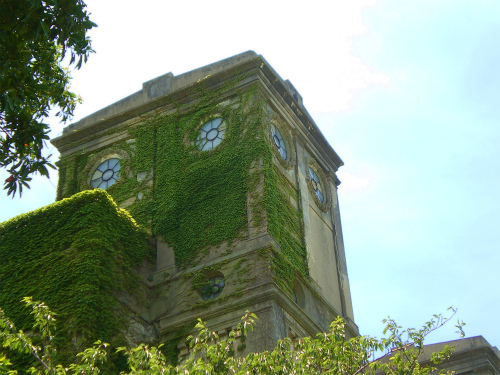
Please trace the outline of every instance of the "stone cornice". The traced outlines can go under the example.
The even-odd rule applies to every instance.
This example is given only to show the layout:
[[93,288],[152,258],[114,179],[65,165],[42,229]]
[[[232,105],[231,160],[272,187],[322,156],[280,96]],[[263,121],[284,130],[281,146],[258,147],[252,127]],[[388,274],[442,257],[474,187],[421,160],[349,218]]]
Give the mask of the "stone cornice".
[[[237,84],[239,88],[257,80],[262,81],[265,76],[266,86],[272,86],[272,91],[279,99],[294,115],[304,125],[306,137],[333,162],[334,173],[344,163],[327,141],[302,103],[302,98],[290,81],[282,79],[264,58],[251,50],[243,53],[177,76],[168,73],[144,83],[141,90],[118,101],[64,128],[63,134],[51,141],[62,154],[71,149],[72,144],[96,137],[102,132],[106,132],[126,122],[135,123],[142,120],[141,116],[156,110],[164,113],[175,109],[171,102],[184,103],[197,100],[193,95],[193,86],[203,83],[209,89],[215,88],[236,75],[243,75],[243,80]],[[232,92],[238,87],[231,87]]]

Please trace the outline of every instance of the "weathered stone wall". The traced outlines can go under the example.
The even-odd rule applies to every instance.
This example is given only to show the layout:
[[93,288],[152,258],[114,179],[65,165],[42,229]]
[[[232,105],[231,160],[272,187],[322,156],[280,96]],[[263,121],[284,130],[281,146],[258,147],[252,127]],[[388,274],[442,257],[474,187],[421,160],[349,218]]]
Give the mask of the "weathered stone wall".
[[[347,320],[349,335],[357,334],[351,304],[338,207],[336,170],[344,163],[326,141],[303,106],[302,99],[290,82],[283,80],[261,56],[248,52],[176,77],[170,73],[145,83],[142,90],[66,128],[62,136],[52,141],[61,152],[58,199],[92,187],[93,172],[102,162],[110,158],[119,158],[121,167],[118,181],[107,189],[121,207],[127,208],[137,221],[149,231],[156,241],[157,255],[156,269],[147,281],[150,294],[136,325],[137,335],[174,341],[189,331],[198,316],[208,321],[209,327],[222,331],[232,328],[247,309],[261,315],[252,338],[248,338],[246,350],[270,349],[278,337],[310,335],[327,329],[330,322],[339,314]],[[221,117],[227,127],[223,141],[211,151],[201,151],[198,143],[200,130],[207,122]],[[210,284],[217,289],[222,279],[224,289],[212,299],[206,296]],[[275,138],[277,130],[282,137],[282,143]],[[313,168],[316,180],[310,176]]]

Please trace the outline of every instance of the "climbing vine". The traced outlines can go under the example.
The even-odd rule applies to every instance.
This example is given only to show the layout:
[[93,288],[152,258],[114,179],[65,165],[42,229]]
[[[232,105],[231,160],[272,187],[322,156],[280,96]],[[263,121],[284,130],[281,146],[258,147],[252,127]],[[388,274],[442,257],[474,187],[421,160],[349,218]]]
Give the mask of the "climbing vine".
[[[268,229],[270,233],[280,246],[279,253],[274,247],[272,252],[274,255],[272,259],[272,264],[275,274],[275,279],[279,286],[292,296],[293,281],[297,273],[305,278],[309,278],[309,273],[307,261],[307,252],[303,236],[302,217],[299,204],[299,191],[273,163],[265,169],[265,176],[266,184],[265,186],[266,210],[268,217]],[[291,199],[295,200],[295,205],[291,203]]]
[[[264,227],[280,246],[269,250],[269,264],[280,287],[292,296],[293,278],[298,274],[308,279],[307,253],[304,242],[298,189],[280,170],[268,135],[271,118],[276,118],[263,94],[259,83],[242,84],[247,75],[237,71],[233,76],[215,87],[204,80],[163,100],[160,108],[134,120],[133,124],[100,136],[111,136],[113,132],[120,132],[120,141],[95,150],[61,158],[58,199],[72,195],[83,188],[89,172],[85,170],[96,156],[105,151],[121,150],[131,156],[120,161],[123,165],[120,179],[106,190],[118,204],[124,206],[140,225],[148,230],[151,235],[159,236],[173,248],[177,269],[187,269],[198,264],[201,254],[211,248],[224,246],[224,256],[230,253],[234,241],[245,239],[249,235],[248,226]],[[222,118],[228,128],[220,145],[209,151],[199,151],[197,139],[201,125],[214,118]],[[213,301],[196,303],[193,308],[199,308]],[[249,224],[248,210],[252,210]],[[237,296],[241,288],[230,296]],[[249,280],[241,275],[240,280]],[[237,272],[246,272],[244,268]]]
[[[288,272],[290,279],[296,271],[306,277],[308,273],[305,245],[302,240],[301,214],[298,208],[291,205],[289,197],[298,202],[298,191],[279,170],[273,161],[272,144],[267,140],[271,115],[258,84],[249,85],[238,90],[233,90],[246,77],[236,73],[233,78],[214,89],[201,82],[193,86],[185,93],[169,100],[164,106],[171,108],[168,112],[152,114],[128,128],[129,139],[135,142],[122,141],[110,147],[129,152],[132,157],[127,162],[131,172],[107,190],[119,205],[131,197],[134,201],[127,209],[140,224],[149,228],[153,235],[159,235],[174,248],[177,267],[184,268],[195,264],[196,257],[201,250],[247,235],[247,193],[252,199],[253,225],[262,225],[264,215],[268,215],[268,231],[277,240],[288,263],[278,262],[282,272]],[[211,151],[200,151],[195,143],[201,125],[210,119],[220,117],[227,123],[227,130],[222,143]],[[71,162],[62,160],[61,165],[66,165],[61,179],[67,179],[72,167],[73,182],[60,181],[60,185],[66,186],[69,194],[86,177],[80,175],[89,159],[101,149],[72,158]],[[255,190],[263,174],[266,186],[261,197]],[[139,182],[136,177],[139,172],[147,173],[147,178]],[[134,199],[140,193],[141,199]]]
[[71,357],[73,350],[80,350],[98,339],[113,342],[119,341],[120,334],[126,325],[127,319],[119,300],[122,293],[141,298],[138,293],[139,278],[135,270],[146,259],[151,259],[153,250],[148,244],[146,233],[139,228],[134,220],[125,210],[119,209],[108,194],[101,190],[82,192],[35,211],[18,216],[0,225],[0,303],[5,312],[13,318],[18,328],[27,329],[34,323],[29,313],[18,302],[27,295],[52,305],[57,314],[58,342],[60,352]]

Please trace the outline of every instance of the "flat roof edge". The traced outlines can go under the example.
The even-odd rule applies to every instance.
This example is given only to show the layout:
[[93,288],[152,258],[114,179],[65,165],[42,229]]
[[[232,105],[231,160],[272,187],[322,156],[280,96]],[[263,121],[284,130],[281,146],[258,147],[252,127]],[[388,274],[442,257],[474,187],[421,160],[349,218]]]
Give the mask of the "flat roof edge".
[[158,101],[199,82],[256,60],[262,61],[258,67],[275,77],[271,81],[275,87],[280,87],[279,92],[286,105],[290,106],[322,149],[332,158],[337,168],[345,164],[328,142],[304,106],[301,95],[289,80],[284,80],[264,58],[253,51],[247,51],[242,53],[175,76],[170,72],[142,83],[142,89],[85,117],[79,121],[69,125],[63,129],[62,135],[51,140],[52,144],[58,148],[71,141],[80,130],[89,129],[99,124],[107,123],[113,119],[118,120],[124,116]]
[[143,83],[142,89],[85,117],[78,121],[64,128],[62,136],[73,131],[82,129],[96,122],[110,118],[168,95],[182,88],[195,83],[211,75],[217,74],[224,71],[232,68],[242,63],[260,57],[253,51],[247,51],[242,53],[214,63],[175,76],[170,72],[150,80]]

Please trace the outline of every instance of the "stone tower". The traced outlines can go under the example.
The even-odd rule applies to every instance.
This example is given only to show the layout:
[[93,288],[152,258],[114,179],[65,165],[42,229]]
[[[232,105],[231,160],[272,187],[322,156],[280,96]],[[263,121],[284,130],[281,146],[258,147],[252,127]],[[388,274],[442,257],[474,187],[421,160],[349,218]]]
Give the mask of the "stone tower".
[[337,197],[338,180],[336,172],[343,162],[325,139],[303,105],[301,96],[288,80],[283,80],[261,56],[250,51],[177,76],[169,73],[144,83],[141,90],[65,128],[62,135],[52,141],[61,153],[58,200],[83,190],[97,188],[106,189],[120,207],[126,208],[140,224],[147,228],[156,243],[157,257],[154,269],[145,271],[144,288],[148,300],[142,306],[130,305],[139,317],[133,327],[137,340],[158,339],[175,343],[190,330],[198,317],[208,322],[208,327],[223,334],[236,325],[246,310],[256,313],[259,319],[254,331],[245,342],[246,351],[271,349],[279,338],[311,335],[328,329],[329,323],[337,316],[342,316],[347,323],[348,336],[359,334],[353,316]]

